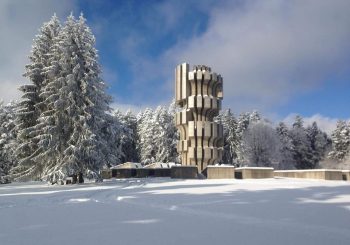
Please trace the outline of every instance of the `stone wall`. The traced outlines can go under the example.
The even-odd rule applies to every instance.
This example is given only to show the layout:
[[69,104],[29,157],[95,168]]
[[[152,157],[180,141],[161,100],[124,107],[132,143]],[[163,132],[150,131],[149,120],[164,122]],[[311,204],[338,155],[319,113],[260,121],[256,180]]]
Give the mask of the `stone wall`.
[[343,180],[348,181],[350,181],[350,170],[342,170],[342,172]]
[[175,166],[171,168],[171,178],[184,179],[194,179],[198,177],[198,168],[195,166]]
[[206,173],[207,179],[234,179],[235,177],[235,168],[232,166],[208,166],[206,170]]
[[341,180],[343,179],[343,175],[341,170],[318,169],[317,169],[314,169],[310,170],[286,170],[274,171],[274,177],[297,178],[315,179],[332,180]]
[[112,178],[129,178],[136,177],[137,172],[135,171],[138,169],[134,168],[119,168],[117,169],[112,169]]
[[274,178],[274,169],[272,168],[267,168],[261,167],[263,168],[257,167],[244,167],[240,168],[236,168],[235,171],[235,178],[238,179],[251,179],[270,178]]
[[[203,173],[206,175],[207,179],[248,179],[271,178],[277,177],[288,178],[318,179],[325,180],[343,180],[350,181],[350,170],[335,170],[323,169],[301,170],[278,170],[274,171],[273,168],[265,168],[251,167],[235,168],[232,166],[208,166]],[[118,178],[135,178],[158,177],[167,177],[183,179],[193,179],[198,178],[198,168],[195,166],[174,166],[171,168],[141,168],[137,169],[133,168],[119,168],[99,171],[103,179]]]
[[108,179],[112,178],[112,171],[109,169],[104,169],[106,170],[101,170],[100,173],[101,177],[103,178],[101,179]]

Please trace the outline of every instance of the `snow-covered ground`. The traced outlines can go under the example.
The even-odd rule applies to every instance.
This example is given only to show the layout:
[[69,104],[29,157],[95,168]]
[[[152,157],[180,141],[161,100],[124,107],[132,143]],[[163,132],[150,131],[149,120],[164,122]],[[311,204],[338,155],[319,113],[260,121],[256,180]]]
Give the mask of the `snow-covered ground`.
[[173,180],[166,178],[151,178],[147,179],[112,180],[103,183],[66,186],[50,186],[40,183],[0,185],[0,244],[8,245],[75,244],[83,245],[88,244],[150,244],[154,245],[187,244],[279,244],[346,244],[350,244],[350,182],[282,179],[246,180]]

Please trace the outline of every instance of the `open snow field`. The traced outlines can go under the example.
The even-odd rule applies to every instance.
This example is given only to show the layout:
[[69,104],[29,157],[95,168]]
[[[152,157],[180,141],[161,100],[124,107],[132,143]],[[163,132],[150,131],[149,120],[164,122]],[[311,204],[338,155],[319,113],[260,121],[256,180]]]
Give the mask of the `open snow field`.
[[0,243],[5,245],[76,244],[82,245],[89,244],[150,244],[154,245],[187,244],[266,244],[271,245],[294,244],[350,244],[350,182],[283,179],[243,180],[174,180],[165,178],[113,180],[102,183],[65,186],[51,186],[41,183],[0,185]]

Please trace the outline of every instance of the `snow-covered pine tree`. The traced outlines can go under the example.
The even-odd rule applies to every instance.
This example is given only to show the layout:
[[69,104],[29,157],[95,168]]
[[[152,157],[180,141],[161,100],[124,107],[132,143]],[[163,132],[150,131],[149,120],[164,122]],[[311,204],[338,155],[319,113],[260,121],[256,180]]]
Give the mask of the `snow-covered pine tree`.
[[155,145],[157,146],[157,150],[155,156],[155,162],[177,162],[178,155],[176,149],[177,144],[179,135],[178,136],[177,130],[174,123],[174,113],[175,115],[174,103],[167,109],[161,106],[157,108],[154,114],[155,129],[154,130],[155,136],[154,134]]
[[312,154],[314,163],[316,167],[320,161],[324,159],[325,156],[327,151],[331,145],[331,141],[328,137],[326,133],[321,131],[318,127],[316,122],[313,122],[312,125],[311,125],[306,128],[306,132],[311,145]]
[[155,161],[155,154],[157,151],[157,147],[154,141],[154,113],[152,109],[148,108],[146,108],[144,112],[140,112],[137,117],[138,121],[137,122],[137,139],[138,137],[137,147],[138,153],[139,151],[140,160],[143,164],[147,164],[151,163]]
[[297,115],[296,114],[295,119],[292,125],[293,128],[302,129],[304,128],[304,122],[303,118],[299,115]]
[[313,157],[312,152],[311,143],[307,135],[307,133],[304,127],[304,123],[302,117],[298,115],[297,117],[296,115],[295,121],[291,130],[290,129],[290,134],[292,139],[293,149],[293,158],[295,162],[295,167],[298,169],[310,169],[315,168],[315,162],[313,161]]
[[137,132],[138,137],[137,148],[140,156],[140,160],[143,164],[147,164],[155,162],[178,162],[178,155],[176,150],[176,146],[178,141],[178,134],[176,128],[174,124],[174,115],[175,109],[173,104],[171,104],[168,109],[162,106],[158,106],[155,111],[148,109],[138,115]]
[[346,159],[346,158],[349,154],[350,146],[350,129],[348,124],[343,120],[339,120],[337,123],[336,129],[333,131],[331,136],[332,142],[332,151],[327,155],[331,158],[338,161],[339,162],[341,162]]
[[277,134],[281,143],[280,152],[280,159],[278,167],[280,169],[294,169],[295,167],[295,163],[293,157],[293,144],[291,136],[288,128],[284,122],[280,122],[276,129]]
[[68,175],[80,172],[85,173],[98,170],[105,163],[103,153],[108,145],[101,134],[106,118],[106,113],[109,109],[110,97],[105,94],[105,84],[101,78],[101,72],[95,47],[95,39],[86,23],[85,18],[81,15],[77,21],[71,14],[56,39],[50,55],[50,66],[47,70],[47,83],[40,95],[46,108],[39,118],[41,133],[37,136],[40,153],[34,158],[41,165],[37,167],[42,169],[42,178],[54,182]]
[[250,120],[250,114],[248,113],[241,113],[238,118],[237,125],[237,134],[240,136],[242,136],[245,130],[248,128]]
[[104,162],[103,167],[109,167],[117,165],[124,162],[125,155],[123,151],[123,147],[124,141],[129,139],[131,137],[129,129],[126,126],[119,118],[119,117],[115,114],[119,112],[113,112],[112,115],[107,114],[103,124],[102,124],[100,136],[103,141],[99,141],[104,145],[101,148],[103,158],[102,162]]
[[139,162],[139,157],[138,152],[136,148],[137,140],[137,119],[135,115],[129,110],[124,114],[118,110],[113,112],[114,115],[121,124],[123,128],[122,129],[122,136],[120,137],[122,154],[121,155],[121,163],[126,162]]
[[16,136],[15,125],[15,113],[16,103],[10,103],[5,105],[0,100],[0,184],[8,182],[10,179],[8,175],[12,167],[15,166],[17,161],[15,151]]
[[19,89],[23,94],[22,99],[19,103],[16,113],[17,148],[16,151],[17,158],[19,159],[19,165],[14,169],[12,174],[14,178],[37,178],[40,171],[35,165],[37,163],[33,161],[37,148],[38,139],[35,138],[36,132],[37,119],[44,108],[40,95],[42,89],[45,84],[46,77],[45,70],[49,65],[49,55],[61,27],[58,19],[56,15],[53,15],[50,21],[44,23],[34,41],[29,59],[30,59],[30,63],[25,66],[26,71],[24,76],[29,79],[30,84],[22,85]]
[[249,125],[250,119],[250,114],[248,113],[241,113],[238,118],[237,123],[237,128],[236,135],[238,136],[238,140],[240,143],[237,153],[237,162],[239,166],[244,164],[246,160],[245,158],[244,160],[244,148],[243,141],[242,141],[244,133],[247,129]]
[[222,163],[227,164],[237,164],[237,158],[239,153],[240,145],[240,140],[238,135],[237,134],[237,121],[230,109],[229,109],[219,114],[219,116],[215,119],[223,125],[223,135],[224,139],[223,154]]
[[255,110],[251,113],[250,112],[249,119],[249,123],[257,123],[261,121],[261,116],[259,112]]

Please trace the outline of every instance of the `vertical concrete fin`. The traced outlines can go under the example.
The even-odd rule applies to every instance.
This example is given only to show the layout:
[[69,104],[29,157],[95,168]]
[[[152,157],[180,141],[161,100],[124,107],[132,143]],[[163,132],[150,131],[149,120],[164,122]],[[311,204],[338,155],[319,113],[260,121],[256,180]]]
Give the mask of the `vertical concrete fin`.
[[189,64],[185,63],[184,62],[181,66],[181,84],[182,90],[181,99],[186,99],[188,97],[189,93],[188,89],[189,87],[188,80]]
[[213,122],[213,117],[216,116],[221,108],[222,92],[222,77],[211,70],[211,68],[204,65],[198,65],[194,66],[193,70],[189,71],[189,64],[185,63],[177,66],[175,74],[176,78],[175,95],[177,103],[183,108],[182,113],[177,114],[176,126],[180,129],[180,135],[181,143],[178,148],[183,165],[188,165],[197,166],[199,171],[203,171],[208,165],[220,161],[222,154],[222,125]]

